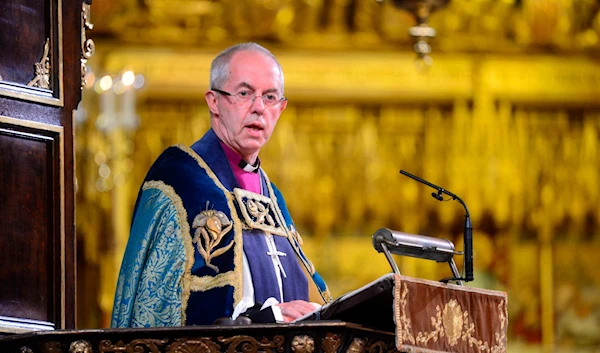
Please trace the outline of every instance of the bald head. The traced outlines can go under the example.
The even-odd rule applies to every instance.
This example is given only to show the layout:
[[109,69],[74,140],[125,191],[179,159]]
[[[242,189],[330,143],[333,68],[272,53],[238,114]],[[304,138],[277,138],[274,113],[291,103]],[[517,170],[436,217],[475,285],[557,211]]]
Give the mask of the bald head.
[[283,72],[279,63],[273,54],[269,50],[258,44],[251,42],[246,43],[241,43],[230,47],[221,52],[213,61],[211,65],[210,78],[210,88],[216,88],[218,89],[223,87],[229,78],[230,72],[230,67],[231,60],[236,53],[247,51],[251,51],[260,53],[273,60],[279,69],[281,85],[280,89],[282,94],[284,93],[283,76]]

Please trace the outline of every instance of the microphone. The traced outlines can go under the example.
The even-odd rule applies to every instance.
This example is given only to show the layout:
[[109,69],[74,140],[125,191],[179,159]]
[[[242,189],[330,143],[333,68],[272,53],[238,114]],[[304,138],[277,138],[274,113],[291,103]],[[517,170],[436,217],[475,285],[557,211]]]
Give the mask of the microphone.
[[372,238],[374,248],[379,252],[384,252],[383,244],[385,244],[390,252],[394,254],[408,256],[424,259],[433,260],[437,262],[450,262],[454,254],[461,254],[455,251],[454,245],[450,240],[406,233],[383,228],[376,231]]
[[431,196],[435,198],[440,201],[444,201],[443,197],[438,193],[434,193],[436,192],[432,193],[431,192]]
[[465,277],[453,279],[451,280],[456,280],[473,281],[474,277],[473,270],[472,225],[468,208],[464,202],[464,201],[454,194],[442,188],[422,179],[403,170],[400,170],[400,173],[411,178],[431,187],[437,190],[437,193],[430,194],[439,201],[444,201],[442,194],[445,194],[449,196],[454,200],[458,201],[465,209],[465,220],[463,233],[464,243],[464,263]]

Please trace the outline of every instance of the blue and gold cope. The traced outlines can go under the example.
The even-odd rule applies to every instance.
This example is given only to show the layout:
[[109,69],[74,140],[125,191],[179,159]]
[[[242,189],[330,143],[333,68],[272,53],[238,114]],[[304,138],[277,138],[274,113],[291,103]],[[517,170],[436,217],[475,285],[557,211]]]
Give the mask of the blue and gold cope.
[[266,246],[262,236],[263,232],[273,237],[278,250],[288,255],[280,257],[288,277],[283,279],[284,301],[308,298],[307,282],[300,265],[307,270],[325,301],[331,300],[327,286],[301,250],[301,239],[294,226],[282,195],[261,169],[262,195],[240,189],[214,130],[210,130],[190,148],[180,145],[166,149],[149,170],[137,199],[129,239],[119,274],[111,324],[112,327],[150,327],[212,324],[216,318],[232,316],[234,306],[242,299],[242,251],[246,252],[254,284],[256,302],[261,302],[271,295],[279,299],[279,291],[271,258],[266,255]]

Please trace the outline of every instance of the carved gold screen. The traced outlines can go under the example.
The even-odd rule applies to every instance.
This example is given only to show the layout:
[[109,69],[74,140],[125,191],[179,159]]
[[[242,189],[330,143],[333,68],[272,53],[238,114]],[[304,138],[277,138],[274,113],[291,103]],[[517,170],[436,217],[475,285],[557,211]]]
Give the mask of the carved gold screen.
[[[252,6],[244,7],[250,16],[242,18],[237,7],[234,18],[204,16],[217,6],[226,14],[232,2],[197,2],[198,20],[185,25],[173,18],[140,26],[148,32],[136,43],[127,45],[136,31],[119,32],[135,18],[119,15],[104,30],[115,38],[99,44],[94,72],[116,74],[126,68],[144,75],[147,83],[138,96],[139,129],[132,131],[100,132],[94,124],[98,111],[96,98],[90,93],[85,96],[89,118],[78,127],[78,226],[82,271],[101,277],[100,284],[83,280],[81,293],[100,293],[79,298],[93,308],[87,326],[104,326],[110,313],[117,273],[138,188],[150,164],[166,146],[177,143],[192,144],[208,127],[208,112],[203,100],[211,58],[228,44],[247,39],[257,40],[275,52],[286,74],[286,94],[290,100],[269,144],[261,152],[262,165],[285,195],[293,217],[305,241],[306,250],[336,297],[390,271],[384,257],[372,249],[370,236],[381,227],[451,239],[462,250],[463,209],[455,202],[440,203],[430,196],[431,189],[399,174],[401,168],[446,188],[466,200],[474,220],[475,286],[508,291],[509,352],[536,351],[541,348],[570,351],[600,344],[595,334],[588,334],[600,309],[599,247],[600,157],[600,65],[598,61],[598,10],[590,1],[477,1],[457,0],[431,18],[432,26],[438,28],[438,41],[433,43],[433,66],[424,72],[417,69],[404,30],[411,25],[410,15],[365,1],[295,2],[261,15]],[[449,275],[447,266],[411,258],[396,258],[403,275],[436,280]],[[247,24],[274,14],[281,17],[257,27]],[[352,25],[340,18],[344,8],[354,8]],[[145,9],[159,17],[162,2],[154,1]],[[282,29],[281,36],[265,42],[260,35]],[[326,14],[322,27],[312,22],[314,13]],[[102,164],[110,165],[111,175],[98,174]],[[285,21],[290,10],[294,14],[288,28]],[[197,47],[190,50],[180,35]],[[305,27],[296,19],[302,14],[306,20]],[[252,28],[246,35],[240,28]]]

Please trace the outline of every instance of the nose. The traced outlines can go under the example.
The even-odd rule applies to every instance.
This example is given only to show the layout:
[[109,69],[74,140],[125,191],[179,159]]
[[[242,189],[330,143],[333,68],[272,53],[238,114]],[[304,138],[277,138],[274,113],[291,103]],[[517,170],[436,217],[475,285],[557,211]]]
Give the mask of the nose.
[[258,114],[262,114],[263,111],[264,113],[265,107],[264,101],[262,95],[255,95],[252,99],[252,106],[253,112],[255,112]]

